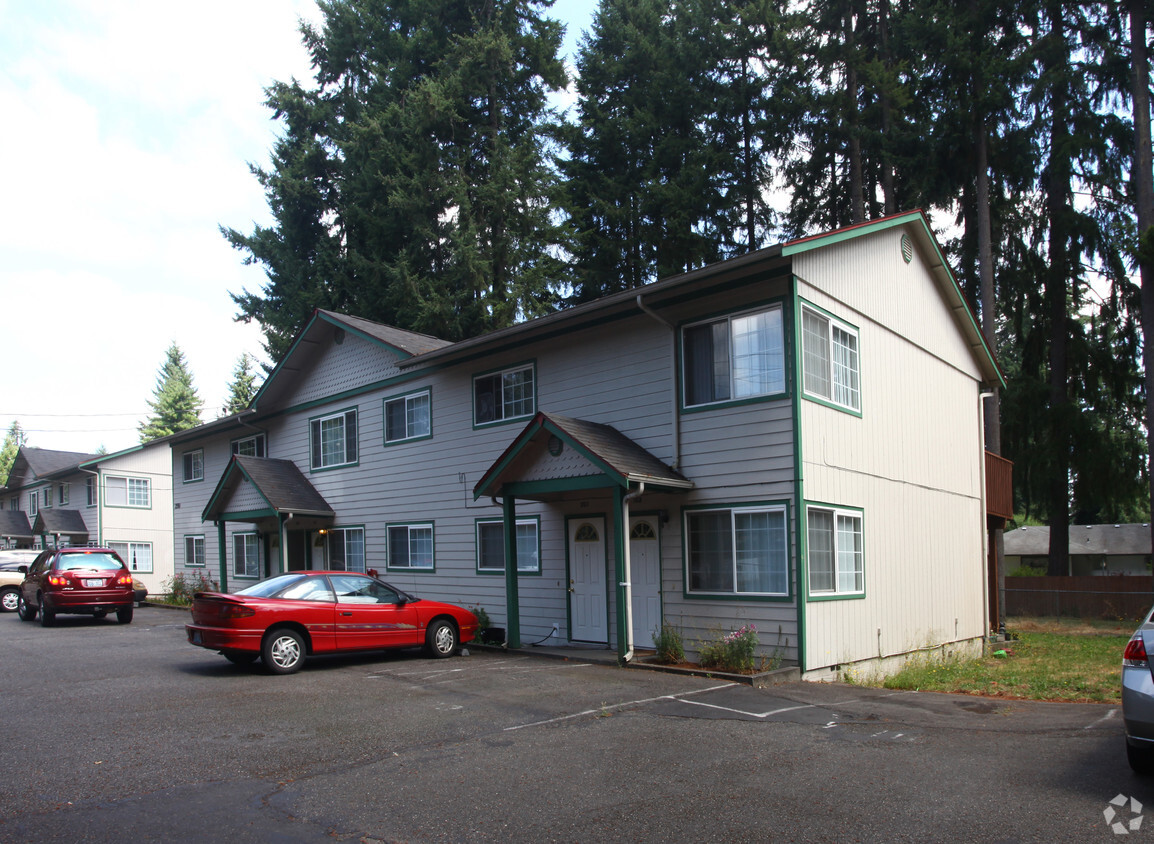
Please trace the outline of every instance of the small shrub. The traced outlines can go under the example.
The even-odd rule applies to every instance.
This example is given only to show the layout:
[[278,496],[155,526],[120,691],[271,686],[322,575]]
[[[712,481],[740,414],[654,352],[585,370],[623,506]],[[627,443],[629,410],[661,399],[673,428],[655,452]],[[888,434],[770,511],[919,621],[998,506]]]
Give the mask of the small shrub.
[[1020,565],[1006,575],[1012,577],[1039,577],[1047,575],[1047,569],[1043,567],[1039,567],[1024,565]]
[[735,631],[721,635],[720,629],[716,630],[719,637],[712,641],[700,643],[699,649],[701,667],[736,673],[752,671],[754,667],[754,652],[758,644],[757,628],[750,623]]
[[166,588],[168,595],[168,602],[181,606],[190,606],[197,591],[220,591],[217,582],[209,578],[204,573],[198,572],[196,573],[176,573],[166,581]]
[[654,640],[658,662],[665,664],[677,664],[685,661],[685,654],[682,635],[678,627],[663,621],[661,627],[655,631]]

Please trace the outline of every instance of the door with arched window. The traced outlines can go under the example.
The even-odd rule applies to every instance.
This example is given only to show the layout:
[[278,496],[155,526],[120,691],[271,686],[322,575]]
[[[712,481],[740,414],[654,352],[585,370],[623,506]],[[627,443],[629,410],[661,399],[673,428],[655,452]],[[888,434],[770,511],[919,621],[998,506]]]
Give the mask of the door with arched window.
[[630,521],[630,577],[632,600],[632,623],[633,643],[635,647],[654,648],[654,633],[661,625],[660,573],[661,569],[656,517],[634,517]]
[[570,638],[575,641],[599,643],[607,643],[607,613],[605,530],[603,517],[590,517],[569,520],[569,588],[571,631]]

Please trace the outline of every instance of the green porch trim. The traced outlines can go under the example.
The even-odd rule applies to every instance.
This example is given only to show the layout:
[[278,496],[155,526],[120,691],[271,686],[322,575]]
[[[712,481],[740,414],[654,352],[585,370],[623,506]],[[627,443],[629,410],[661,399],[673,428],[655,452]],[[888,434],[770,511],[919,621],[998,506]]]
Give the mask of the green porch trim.
[[520,648],[519,591],[517,564],[516,531],[516,509],[514,496],[507,494],[502,502],[506,569],[505,575],[506,595],[506,612],[507,616],[506,635],[508,648]]

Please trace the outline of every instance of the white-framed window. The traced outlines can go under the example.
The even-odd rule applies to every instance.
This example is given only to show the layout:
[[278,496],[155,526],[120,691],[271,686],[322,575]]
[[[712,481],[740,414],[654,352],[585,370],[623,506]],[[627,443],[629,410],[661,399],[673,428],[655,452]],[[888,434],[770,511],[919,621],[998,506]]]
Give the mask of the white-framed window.
[[85,483],[86,493],[86,505],[90,507],[97,506],[98,502],[98,489],[97,478],[94,476],[88,476]]
[[328,530],[325,536],[326,558],[326,566],[329,570],[359,572],[364,573],[366,569],[364,528],[337,528]]
[[58,506],[65,506],[69,504],[70,492],[70,485],[66,483],[59,485],[57,499]]
[[106,476],[105,481],[105,505],[114,507],[150,508],[151,504],[151,479],[119,476]]
[[435,566],[434,551],[434,527],[432,523],[393,525],[387,526],[388,562],[388,569],[433,571]]
[[808,395],[856,412],[861,410],[859,355],[857,329],[810,306],[802,305],[802,334],[803,390]]
[[[477,571],[484,573],[503,573],[505,569],[505,547],[504,524],[502,520],[485,519],[476,521]],[[516,526],[517,570],[522,573],[540,573],[539,519],[534,517],[526,519],[517,519]]]
[[766,309],[738,314],[686,326],[682,332],[682,348],[684,383],[684,405],[688,407],[754,398],[784,393],[786,388],[784,337],[782,307],[776,305]]
[[474,425],[483,425],[531,416],[535,411],[535,377],[533,364],[526,364],[476,376],[473,380],[474,402]]
[[187,535],[184,537],[185,551],[185,565],[192,567],[202,567],[206,565],[206,558],[205,537],[202,535]]
[[353,464],[358,461],[357,446],[357,412],[355,408],[336,413],[310,419],[310,448],[312,469],[321,469]]
[[39,506],[39,490],[34,490],[29,493],[28,498],[28,516],[34,516],[38,514]]
[[199,449],[189,452],[185,452],[182,457],[183,469],[183,482],[187,483],[203,481],[204,477],[204,460],[203,449]]
[[263,432],[232,441],[231,446],[231,453],[242,456],[260,457],[262,458],[266,456],[266,437]]
[[776,596],[787,595],[789,590],[787,513],[784,504],[721,509],[686,510],[687,586],[690,594],[730,594]]
[[110,549],[116,551],[132,573],[151,573],[153,569],[153,562],[152,543],[146,542],[123,542],[111,541],[106,544]]
[[810,505],[807,509],[807,534],[809,589],[810,595],[859,595],[864,593],[863,517],[861,511]]
[[233,576],[244,578],[258,578],[260,571],[259,548],[259,536],[255,533],[238,533],[233,535]]
[[385,442],[390,443],[431,437],[431,398],[429,389],[414,393],[385,399],[383,403]]

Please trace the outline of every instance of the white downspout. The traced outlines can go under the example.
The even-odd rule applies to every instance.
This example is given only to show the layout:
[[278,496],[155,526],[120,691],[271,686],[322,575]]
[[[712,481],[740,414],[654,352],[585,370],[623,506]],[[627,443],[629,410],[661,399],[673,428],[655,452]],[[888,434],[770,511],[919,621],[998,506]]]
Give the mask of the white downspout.
[[640,482],[638,489],[625,495],[622,500],[622,522],[625,535],[623,539],[623,565],[624,581],[620,585],[624,590],[624,603],[625,619],[624,628],[626,636],[626,649],[623,659],[627,663],[631,660],[634,654],[634,646],[632,626],[631,564],[630,553],[630,523],[629,518],[630,502],[641,497],[645,490],[645,482]]

